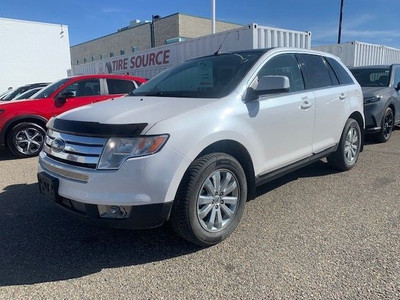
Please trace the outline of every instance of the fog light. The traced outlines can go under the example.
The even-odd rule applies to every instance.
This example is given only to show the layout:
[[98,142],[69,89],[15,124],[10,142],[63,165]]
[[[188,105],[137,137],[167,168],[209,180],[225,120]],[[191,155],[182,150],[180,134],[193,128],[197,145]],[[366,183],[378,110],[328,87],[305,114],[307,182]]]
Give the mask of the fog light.
[[112,218],[117,219],[128,218],[130,215],[132,206],[118,206],[114,205],[110,206],[104,205],[98,205],[98,208],[100,217],[105,218]]

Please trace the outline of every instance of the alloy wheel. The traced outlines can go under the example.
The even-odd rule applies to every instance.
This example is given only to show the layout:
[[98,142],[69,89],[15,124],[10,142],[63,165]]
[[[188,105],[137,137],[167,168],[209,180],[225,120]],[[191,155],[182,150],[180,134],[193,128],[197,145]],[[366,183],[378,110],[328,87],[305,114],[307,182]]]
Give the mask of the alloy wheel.
[[217,232],[225,228],[235,216],[239,201],[240,194],[238,181],[234,174],[230,171],[225,169],[219,169],[210,174],[204,182],[201,188],[197,201],[197,216],[202,227],[209,232]]

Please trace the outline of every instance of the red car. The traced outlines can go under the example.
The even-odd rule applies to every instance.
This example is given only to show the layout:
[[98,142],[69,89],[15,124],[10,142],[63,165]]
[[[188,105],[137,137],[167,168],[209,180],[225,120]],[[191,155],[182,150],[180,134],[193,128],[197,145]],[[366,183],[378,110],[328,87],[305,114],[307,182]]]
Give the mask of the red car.
[[16,155],[20,157],[30,157],[38,155],[42,147],[45,136],[47,121],[52,117],[71,109],[112,98],[123,96],[131,92],[147,80],[143,78],[123,75],[98,74],[100,75],[88,75],[71,77],[60,80],[48,86],[33,96],[33,99],[22,100],[0,103],[0,146],[6,146]]

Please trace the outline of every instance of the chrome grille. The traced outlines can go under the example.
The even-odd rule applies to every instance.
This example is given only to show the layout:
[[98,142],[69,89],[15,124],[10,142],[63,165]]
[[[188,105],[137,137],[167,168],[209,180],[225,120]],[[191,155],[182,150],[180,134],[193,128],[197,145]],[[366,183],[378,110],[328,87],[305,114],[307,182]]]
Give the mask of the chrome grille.
[[43,149],[46,154],[53,159],[65,163],[87,168],[95,169],[98,163],[104,147],[107,142],[107,138],[99,138],[80,136],[62,133],[52,130],[48,130]]

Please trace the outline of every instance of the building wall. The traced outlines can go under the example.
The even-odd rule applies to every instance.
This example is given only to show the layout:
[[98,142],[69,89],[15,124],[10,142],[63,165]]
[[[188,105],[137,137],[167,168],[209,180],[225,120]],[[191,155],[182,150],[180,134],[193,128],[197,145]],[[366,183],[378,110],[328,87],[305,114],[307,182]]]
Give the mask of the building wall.
[[[191,38],[198,37],[206,35],[211,34],[211,21],[210,19],[181,14],[179,17],[179,33],[181,37],[187,37]],[[241,27],[242,25],[218,21],[216,21],[215,25],[216,33],[224,31]]]
[[176,14],[154,21],[154,32],[155,46],[158,46],[165,45],[165,40],[173,38],[179,37],[179,14]]
[[67,71],[71,69],[70,52],[68,29],[66,25],[42,23],[11,19],[0,18],[0,40],[4,42],[0,47],[1,74],[0,79],[0,92],[10,87],[18,87],[26,84],[40,82],[52,82],[67,76]]
[[110,58],[110,52],[115,56],[121,56],[121,50],[128,54],[133,52],[131,47],[136,47],[136,51],[147,49],[151,47],[151,37],[150,33],[151,27],[149,22],[132,28],[127,29],[90,41],[76,45],[71,47],[71,57],[72,65],[75,65],[84,63],[86,58],[86,62],[92,61],[92,56],[94,61],[101,59],[100,55],[102,55],[102,59]]
[[[121,56],[121,50],[125,51],[125,55],[131,53],[133,45],[139,50],[143,50],[151,48],[151,23],[146,23],[132,28],[127,29],[90,41],[71,47],[71,60],[73,65],[92,62],[92,56],[94,61],[101,60],[100,55],[102,55],[102,59],[110,58],[110,51],[116,56]],[[177,13],[172,15],[161,18],[154,21],[154,38],[155,46],[166,45],[166,40],[179,37],[186,38],[193,38],[210,34],[211,32],[211,20],[209,19],[181,14]],[[216,24],[216,32],[242,27],[240,25],[217,21]]]

